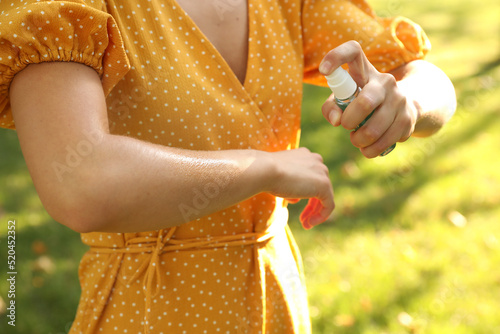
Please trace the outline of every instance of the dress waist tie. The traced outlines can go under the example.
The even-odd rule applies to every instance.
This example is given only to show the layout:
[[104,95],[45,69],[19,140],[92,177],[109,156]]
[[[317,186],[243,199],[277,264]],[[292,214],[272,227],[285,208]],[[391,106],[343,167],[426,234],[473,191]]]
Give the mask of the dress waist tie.
[[[223,248],[246,245],[258,245],[266,242],[273,237],[283,224],[276,223],[271,225],[268,229],[261,232],[254,232],[223,236],[209,236],[201,238],[185,239],[178,239],[172,238],[177,228],[175,227],[159,230],[157,237],[140,237],[127,240],[124,247],[119,248],[101,247],[92,246],[90,250],[99,253],[114,253],[122,255],[129,253],[151,253],[151,258],[149,262],[145,261],[139,268],[133,276],[131,280],[142,274],[143,271],[146,270],[143,287],[145,294],[144,329],[146,334],[151,333],[149,324],[152,298],[157,294],[159,289],[161,276],[159,266],[159,255],[169,252],[181,250]],[[264,267],[259,258],[258,247],[254,247],[254,255],[255,269],[259,282],[262,297],[260,315],[261,319],[262,333],[265,333],[265,315],[266,309],[265,304],[266,300],[265,293],[265,276]]]

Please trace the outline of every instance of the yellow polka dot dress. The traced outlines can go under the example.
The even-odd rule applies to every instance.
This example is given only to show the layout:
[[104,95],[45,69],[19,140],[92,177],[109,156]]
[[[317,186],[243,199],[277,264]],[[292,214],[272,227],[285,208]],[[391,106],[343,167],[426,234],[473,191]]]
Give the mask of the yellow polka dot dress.
[[[136,0],[22,1],[6,0],[0,2],[0,126],[14,129],[8,94],[9,85],[15,74],[30,64],[51,61],[71,61],[86,64],[99,72],[106,97],[111,132],[163,145],[193,150],[254,149],[269,151],[284,150],[297,147],[300,133],[300,113],[303,82],[325,85],[317,70],[324,53],[344,42],[353,39],[360,42],[371,62],[381,71],[387,71],[414,59],[422,58],[429,48],[428,41],[419,26],[403,18],[379,19],[364,1],[248,0],[249,30],[247,76],[242,84],[215,48],[175,0]],[[70,333],[186,333],[190,334],[207,333],[311,333],[300,255],[287,226],[288,212],[283,200],[267,194],[261,194],[227,209],[196,220],[191,218],[217,191],[216,186],[185,190],[193,193],[193,202],[180,205],[185,222],[179,227],[144,233],[82,233],[82,241],[91,247],[81,261],[79,274],[82,292],[79,306]]]

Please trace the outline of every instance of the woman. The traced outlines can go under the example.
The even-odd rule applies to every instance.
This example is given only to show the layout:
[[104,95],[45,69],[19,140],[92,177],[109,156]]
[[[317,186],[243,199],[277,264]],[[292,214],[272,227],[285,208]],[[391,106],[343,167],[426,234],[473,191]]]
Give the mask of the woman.
[[455,111],[454,89],[445,75],[434,66],[421,60],[428,50],[428,41],[418,25],[402,18],[378,19],[364,1],[234,0],[200,1],[40,1],[28,0],[20,4],[14,1],[2,2],[0,58],[2,104],[0,126],[16,128],[25,158],[41,201],[55,220],[82,234],[82,241],[91,247],[80,262],[81,301],[70,333],[307,333],[311,331],[299,253],[287,226],[287,202],[310,197],[306,211],[313,210],[309,223],[316,225],[326,220],[334,208],[333,193],[327,169],[319,155],[298,147],[302,81],[324,85],[324,76],[345,63],[363,91],[342,115],[330,97],[323,106],[323,114],[333,125],[352,130],[374,109],[378,111],[361,129],[352,134],[351,141],[368,158],[375,157],[394,143],[412,136],[427,136],[438,130]]

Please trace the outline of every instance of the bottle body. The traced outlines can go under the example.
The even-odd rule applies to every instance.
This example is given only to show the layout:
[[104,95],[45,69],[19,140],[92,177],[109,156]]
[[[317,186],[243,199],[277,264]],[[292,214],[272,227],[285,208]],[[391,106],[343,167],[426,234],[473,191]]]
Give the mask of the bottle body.
[[344,112],[347,107],[359,94],[361,90],[359,87],[357,87],[354,93],[350,96],[344,99],[337,98],[337,96],[334,97],[335,102]]
[[[340,99],[336,97],[334,98],[335,102],[343,112],[344,111],[350,103],[358,96],[361,90],[361,88],[357,87],[354,93],[350,96],[344,99]],[[376,110],[374,110],[353,130],[356,131],[361,127],[368,121],[375,111]],[[396,146],[396,144],[394,144],[388,148],[380,154],[380,156],[384,156],[390,153]]]

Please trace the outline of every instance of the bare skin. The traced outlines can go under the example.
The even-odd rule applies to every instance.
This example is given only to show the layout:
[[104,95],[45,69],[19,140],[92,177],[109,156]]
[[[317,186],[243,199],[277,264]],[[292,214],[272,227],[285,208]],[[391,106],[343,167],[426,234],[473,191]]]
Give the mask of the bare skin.
[[[304,148],[274,153],[252,150],[198,151],[177,149],[153,144],[127,137],[109,134],[105,100],[100,79],[94,69],[78,63],[42,63],[30,65],[15,77],[10,90],[11,104],[23,153],[38,193],[45,207],[55,220],[79,232],[103,231],[112,232],[131,232],[155,230],[181,224],[187,222],[180,209],[181,204],[192,206],[195,189],[203,189],[206,184],[220,185],[219,195],[188,218],[193,220],[236,204],[263,191],[285,198],[300,198],[319,197],[325,206],[321,219],[325,220],[334,208],[333,191],[328,175],[328,168],[324,165],[320,156]],[[90,132],[99,139],[89,155],[60,181],[52,167],[53,161],[64,161],[67,154],[65,147],[76,147],[80,142],[88,140],[85,134]]]
[[341,126],[348,130],[352,130],[374,110],[377,109],[373,116],[357,132],[351,132],[351,141],[354,146],[358,147],[363,155],[368,158],[374,158],[394,143],[407,140],[410,136],[423,137],[429,136],[436,132],[449,120],[456,108],[456,100],[454,88],[450,80],[440,69],[428,62],[421,60],[413,61],[397,68],[389,73],[380,73],[369,62],[358,43],[354,41],[350,41],[343,44],[328,53],[324,58],[319,70],[324,75],[330,74],[334,69],[344,64],[348,64],[350,74],[362,90],[358,96],[346,109],[344,114],[334,102],[332,94],[327,100],[322,107],[323,116],[334,126]]
[[[45,207],[55,220],[79,232],[133,232],[154,230],[174,226],[187,222],[179,209],[180,205],[192,203],[194,194],[186,189],[201,189],[208,184],[220,184],[220,194],[189,218],[196,219],[236,204],[254,195],[265,192],[284,198],[319,198],[323,207],[311,220],[312,226],[325,221],[334,209],[333,190],[328,175],[328,170],[320,156],[304,148],[272,153],[253,150],[196,151],[171,148],[111,134],[108,129],[105,99],[99,77],[93,69],[79,63],[42,63],[30,65],[15,76],[10,88],[10,100],[23,153],[38,193]],[[360,48],[351,43],[342,45],[325,56],[333,67],[348,62],[353,76],[364,89],[365,98],[358,98],[334,125],[340,124],[350,130],[375,107],[380,106],[383,128],[372,125],[352,136],[351,141],[368,157],[376,156],[394,142],[406,140],[417,127],[419,135],[428,135],[438,130],[448,118],[454,95],[449,92],[442,96],[431,95],[432,103],[418,100],[418,95],[408,93],[421,90],[430,79],[449,86],[448,78],[436,67],[426,67],[423,81],[420,63],[409,63],[393,73],[405,83],[400,89],[394,77],[379,73],[370,67]],[[218,13],[200,5],[190,6],[191,1],[181,0],[180,4],[224,57],[240,81],[244,81],[246,69],[248,25],[246,18],[246,1],[231,2],[239,19],[220,18]],[[64,161],[67,154],[66,145],[74,147],[86,137],[89,131],[100,141],[93,148],[93,152],[61,181],[53,171],[53,161]],[[322,108],[326,118],[331,120],[331,112],[337,111],[329,99]],[[235,53],[234,40],[238,41],[243,47]]]
[[206,1],[178,0],[176,1],[191,18],[210,41],[214,45],[233,71],[241,83],[244,82],[246,71],[248,52],[248,10],[247,1],[243,0],[231,1]]

